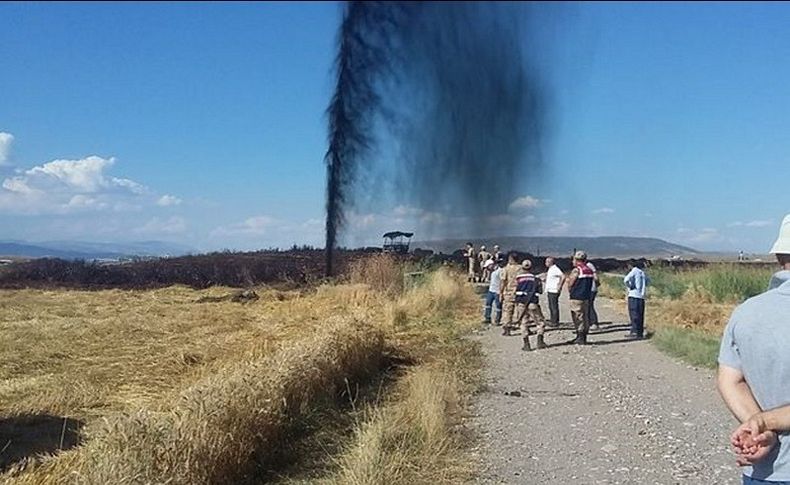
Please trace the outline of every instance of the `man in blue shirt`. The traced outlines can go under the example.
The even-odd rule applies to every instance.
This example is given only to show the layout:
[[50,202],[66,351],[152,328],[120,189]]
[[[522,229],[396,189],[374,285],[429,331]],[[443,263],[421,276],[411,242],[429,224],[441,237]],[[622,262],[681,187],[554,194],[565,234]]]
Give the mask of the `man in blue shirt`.
[[645,305],[646,287],[649,283],[649,279],[642,269],[643,265],[642,261],[633,261],[628,264],[631,268],[630,272],[624,277],[624,283],[628,290],[628,307],[631,326],[630,333],[625,337],[629,339],[642,339],[644,336],[644,319]]
[[504,260],[500,260],[490,275],[489,286],[485,301],[483,324],[487,325],[491,323],[492,311],[492,307],[494,314],[494,323],[499,326],[501,321],[502,306],[500,298],[501,284],[501,275],[505,264]]

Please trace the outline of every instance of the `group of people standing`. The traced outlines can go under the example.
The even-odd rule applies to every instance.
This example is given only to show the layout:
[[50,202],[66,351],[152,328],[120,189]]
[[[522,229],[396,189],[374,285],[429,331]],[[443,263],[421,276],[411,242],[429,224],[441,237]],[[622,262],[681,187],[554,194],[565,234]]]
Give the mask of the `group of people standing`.
[[[533,263],[528,259],[518,262],[515,253],[510,253],[505,261],[504,257],[494,259],[494,268],[488,273],[489,285],[484,308],[484,324],[493,324],[503,327],[503,335],[510,335],[514,329],[522,327],[523,350],[531,351],[530,337],[533,333],[530,327],[535,326],[536,349],[546,348],[544,337],[546,325],[560,327],[560,313],[559,298],[563,288],[567,288],[571,315],[576,336],[570,343],[586,345],[588,332],[599,328],[598,316],[594,306],[600,281],[596,268],[588,259],[585,251],[576,251],[573,257],[573,266],[568,276],[559,268],[551,256],[545,259],[546,272],[536,275],[532,271]],[[644,307],[645,289],[649,280],[638,263],[633,263],[630,271],[623,281],[628,291],[629,311],[632,327],[626,339],[640,339],[644,337]],[[547,323],[540,305],[539,296],[546,291],[549,309],[549,318]]]
[[[717,385],[722,398],[739,423],[730,438],[739,465],[744,467],[743,485],[769,484],[790,485],[790,340],[790,219],[787,214],[782,223],[779,236],[770,252],[775,255],[781,268],[770,280],[768,291],[747,300],[735,309],[723,333],[719,351]],[[515,254],[494,258],[494,268],[488,273],[489,283],[484,312],[485,324],[503,325],[503,334],[509,335],[512,329],[521,326],[525,350],[532,350],[530,323],[535,323],[537,337],[536,344],[537,349],[546,347],[544,333],[546,325],[559,326],[559,296],[565,287],[568,292],[570,309],[576,335],[573,344],[587,344],[587,332],[598,322],[593,307],[599,281],[596,268],[587,261],[587,255],[582,251],[576,251],[573,257],[573,268],[567,276],[550,257],[545,260],[547,271],[539,275],[531,273],[532,263],[528,258],[518,263]],[[632,262],[630,272],[622,279],[628,295],[628,309],[632,329],[626,338],[639,339],[644,338],[644,319],[646,288],[650,282],[640,262]],[[546,324],[537,296],[544,290],[547,294],[550,317]],[[477,281],[474,265],[469,261],[470,281]]]
[[499,245],[494,245],[492,253],[488,251],[485,245],[481,245],[479,251],[476,252],[472,243],[467,243],[464,252],[464,256],[467,262],[467,280],[470,282],[489,282],[491,273],[496,269],[498,261],[504,260],[504,255],[501,253]]

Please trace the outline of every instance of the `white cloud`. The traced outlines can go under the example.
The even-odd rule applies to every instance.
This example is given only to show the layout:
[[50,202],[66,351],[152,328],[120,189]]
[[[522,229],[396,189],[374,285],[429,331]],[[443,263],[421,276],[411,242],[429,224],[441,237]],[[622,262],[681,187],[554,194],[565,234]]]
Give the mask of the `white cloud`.
[[753,220],[755,221],[751,221],[744,224],[746,227],[750,227],[754,228],[759,227],[767,227],[772,225],[774,221],[766,220]]
[[[119,212],[140,210],[154,205],[178,205],[182,200],[172,194],[159,196],[143,185],[131,179],[113,176],[109,173],[116,163],[116,158],[92,155],[79,159],[58,159],[27,169],[16,168],[13,176],[8,176],[0,182],[0,214],[63,214],[107,210]],[[8,148],[15,137],[7,133],[0,133],[0,164],[8,159]]]
[[509,206],[509,210],[514,211],[518,211],[540,207],[544,202],[539,199],[529,195],[527,195],[518,198],[511,202]]
[[43,188],[56,187],[65,187],[78,192],[87,193],[97,192],[102,189],[117,188],[138,192],[142,186],[126,179],[107,178],[104,173],[105,169],[111,167],[115,162],[114,158],[107,159],[96,156],[91,156],[78,160],[55,160],[32,168],[24,172],[24,175],[17,177],[30,181]]
[[133,232],[146,235],[167,235],[180,234],[185,232],[187,228],[187,223],[185,219],[177,216],[174,216],[167,219],[162,219],[155,217],[148,221],[142,226],[135,228]]
[[347,222],[348,226],[355,228],[362,229],[369,227],[375,224],[378,218],[376,214],[370,213],[365,214],[361,214],[354,212],[350,212],[347,216]]
[[5,178],[0,185],[0,213],[17,214],[64,214],[77,212],[111,210],[119,212],[142,209],[155,203],[161,205],[177,205],[182,201],[171,194],[158,197],[143,185],[130,179],[110,176],[107,172],[115,165],[115,159],[96,156],[90,156],[76,160],[56,160],[24,170],[17,170],[15,175]]
[[548,235],[564,235],[568,233],[571,227],[570,223],[563,221],[555,221],[544,231]]
[[726,225],[728,228],[741,227],[748,227],[753,228],[766,227],[770,226],[774,224],[774,222],[770,220],[755,220],[747,222],[738,221],[729,223]]
[[410,206],[398,205],[393,210],[393,215],[400,217],[407,216],[417,216],[422,214],[424,210]]
[[139,206],[134,200],[146,194],[147,190],[144,186],[128,179],[111,177],[106,175],[105,171],[115,163],[115,159],[91,156],[78,160],[56,160],[22,171],[16,175],[3,180],[0,191],[0,212],[17,213],[51,213],[60,214],[78,211],[107,209],[122,210]]
[[236,247],[242,247],[250,249],[275,246],[288,247],[294,244],[300,245],[304,244],[317,245],[322,244],[324,233],[324,221],[316,218],[306,220],[302,222],[283,220],[270,215],[256,215],[238,223],[218,227],[211,231],[209,236],[218,243],[224,245],[231,243]]
[[107,208],[107,203],[101,201],[93,197],[88,196],[83,194],[77,194],[72,197],[66,205],[66,207],[76,209],[95,209],[102,210]]
[[721,240],[721,236],[717,228],[704,228],[697,230],[684,227],[679,227],[677,231],[683,241],[694,243],[706,243]]
[[603,207],[592,211],[593,214],[610,214],[615,212],[615,210],[611,208],[607,207]]
[[167,194],[162,196],[157,200],[156,205],[164,207],[180,205],[183,201],[178,197],[171,195]]
[[255,236],[260,236],[268,233],[274,227],[280,223],[277,219],[267,215],[259,215],[248,218],[240,223],[219,227],[212,231],[212,236],[234,236],[238,235]]
[[4,165],[8,163],[10,155],[11,146],[14,140],[14,136],[12,134],[5,132],[0,132],[0,165]]

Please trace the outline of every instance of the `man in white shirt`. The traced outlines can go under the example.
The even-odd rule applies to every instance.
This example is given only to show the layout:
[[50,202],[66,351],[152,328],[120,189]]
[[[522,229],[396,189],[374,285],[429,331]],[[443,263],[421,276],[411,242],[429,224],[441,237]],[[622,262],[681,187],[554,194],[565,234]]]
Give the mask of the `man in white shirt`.
[[551,326],[559,326],[559,298],[565,279],[565,275],[561,269],[555,264],[554,258],[548,257],[545,261],[547,272],[545,275],[545,285],[548,301],[550,317],[548,324]]

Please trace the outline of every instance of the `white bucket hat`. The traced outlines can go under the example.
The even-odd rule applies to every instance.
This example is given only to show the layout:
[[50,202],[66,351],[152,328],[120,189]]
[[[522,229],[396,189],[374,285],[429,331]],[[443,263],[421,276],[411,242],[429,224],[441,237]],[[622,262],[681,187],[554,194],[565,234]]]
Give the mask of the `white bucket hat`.
[[770,252],[772,254],[790,254],[790,213],[784,219],[780,227],[779,235]]

